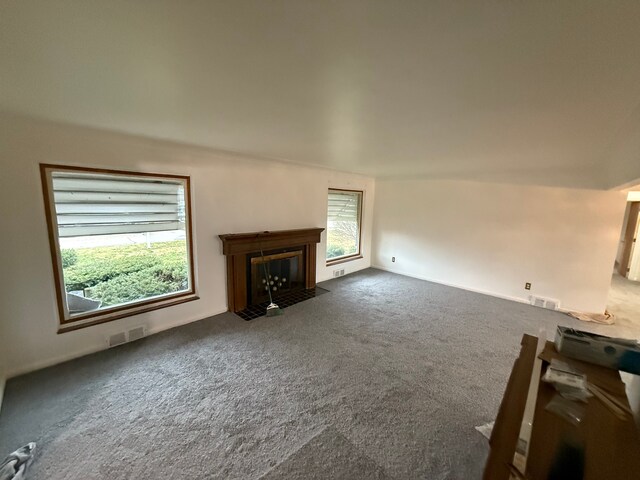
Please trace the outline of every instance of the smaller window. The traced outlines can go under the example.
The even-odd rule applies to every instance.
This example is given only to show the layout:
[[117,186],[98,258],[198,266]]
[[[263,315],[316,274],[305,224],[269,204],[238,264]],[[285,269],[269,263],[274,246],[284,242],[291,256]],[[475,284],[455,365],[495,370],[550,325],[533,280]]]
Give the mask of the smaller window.
[[361,256],[361,237],[362,203],[363,191],[330,189],[328,193],[327,245],[326,259],[328,264],[337,263],[344,260]]

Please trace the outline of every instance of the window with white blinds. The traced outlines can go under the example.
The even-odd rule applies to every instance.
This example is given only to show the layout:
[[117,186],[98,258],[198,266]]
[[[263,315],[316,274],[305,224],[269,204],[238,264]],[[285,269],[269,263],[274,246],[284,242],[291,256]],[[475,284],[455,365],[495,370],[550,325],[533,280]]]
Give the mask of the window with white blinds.
[[363,191],[357,191],[330,189],[328,193],[327,224],[327,251],[326,258],[329,263],[360,256],[362,205]]
[[139,233],[185,229],[184,188],[182,182],[176,180],[110,175],[104,175],[70,172],[55,172],[51,174],[59,238],[97,235]]
[[75,167],[41,165],[46,207],[61,323],[77,325],[98,323],[196,298],[194,285],[188,177],[180,176],[97,170]]

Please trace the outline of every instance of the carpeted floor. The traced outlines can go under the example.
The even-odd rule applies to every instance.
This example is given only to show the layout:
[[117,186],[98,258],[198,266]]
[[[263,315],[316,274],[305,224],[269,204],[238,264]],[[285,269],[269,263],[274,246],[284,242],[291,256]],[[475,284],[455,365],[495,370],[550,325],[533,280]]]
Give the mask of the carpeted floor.
[[[31,472],[32,479],[166,479],[234,478],[241,479],[386,478],[479,479],[487,451],[487,441],[473,428],[494,419],[523,332],[536,334],[541,324],[551,332],[557,323],[589,327],[558,313],[371,269],[321,284],[332,292],[287,308],[284,316],[246,321],[228,313],[8,381],[0,421],[0,452],[8,452],[29,441],[37,441],[39,451]],[[615,335],[615,328],[600,326],[596,329]]]
[[616,323],[623,336],[640,339],[640,282],[631,281],[615,272],[612,277],[612,281],[608,299],[607,310],[614,314]]

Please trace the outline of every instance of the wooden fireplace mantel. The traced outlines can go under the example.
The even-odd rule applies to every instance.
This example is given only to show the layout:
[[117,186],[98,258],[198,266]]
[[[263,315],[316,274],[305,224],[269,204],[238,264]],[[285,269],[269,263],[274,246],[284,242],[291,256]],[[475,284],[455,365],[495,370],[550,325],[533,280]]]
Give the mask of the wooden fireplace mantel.
[[316,244],[320,242],[321,233],[325,228],[308,228],[304,229],[273,231],[269,231],[219,235],[223,246],[223,253],[227,258],[227,285],[228,307],[229,311],[236,312],[245,309],[248,303],[247,292],[247,261],[250,254],[277,249],[295,247],[300,247],[304,250],[305,268],[305,288],[309,289],[316,286]]

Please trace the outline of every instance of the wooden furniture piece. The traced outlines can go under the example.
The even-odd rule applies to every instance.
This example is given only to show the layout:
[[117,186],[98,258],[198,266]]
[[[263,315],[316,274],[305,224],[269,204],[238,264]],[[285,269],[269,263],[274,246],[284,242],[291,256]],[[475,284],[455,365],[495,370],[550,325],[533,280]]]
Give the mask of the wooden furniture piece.
[[[584,480],[606,479],[611,480],[640,478],[640,441],[638,432],[631,416],[623,420],[617,418],[598,397],[591,397],[586,405],[586,412],[583,422],[577,427],[545,409],[555,394],[555,389],[547,383],[540,382],[535,409],[527,466],[527,480],[546,480],[557,450],[563,439],[570,439],[581,444],[585,450]],[[537,338],[525,334],[522,339],[520,355],[514,365],[495,423],[490,442],[490,451],[483,478],[487,480],[508,480],[510,476],[509,466],[513,460],[526,403],[529,383],[534,363]],[[565,361],[587,375],[588,381],[598,386],[624,405],[629,406],[624,385],[617,371],[567,358],[557,352],[552,342],[547,342],[544,350],[539,357],[543,359],[542,375],[552,357]]]
[[308,228],[292,230],[256,232],[219,235],[223,246],[223,252],[227,259],[227,285],[228,309],[232,312],[237,312],[246,308],[248,304],[247,275],[247,267],[250,254],[262,251],[266,252],[278,249],[294,248],[303,250],[305,269],[305,289],[316,287],[316,244],[320,242],[321,234],[324,228]]

